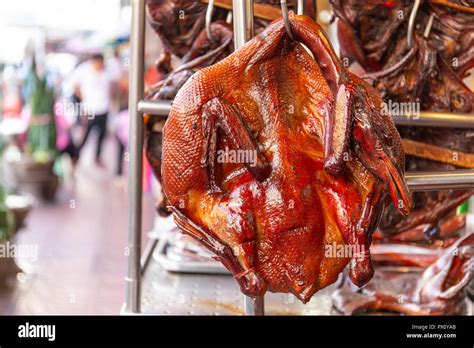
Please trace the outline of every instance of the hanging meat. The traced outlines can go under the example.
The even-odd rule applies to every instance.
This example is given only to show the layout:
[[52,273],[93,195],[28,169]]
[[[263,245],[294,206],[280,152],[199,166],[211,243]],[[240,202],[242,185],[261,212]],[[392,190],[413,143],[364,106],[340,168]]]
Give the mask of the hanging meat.
[[[201,1],[177,0],[147,0],[148,21],[160,38],[165,48],[180,58],[186,55],[196,39],[205,28],[205,17],[208,4]],[[309,16],[314,19],[316,14],[316,9],[315,0],[304,0],[304,14]],[[216,6],[213,12],[213,21],[222,20],[226,19],[228,11]],[[280,5],[280,0],[257,0],[256,3],[272,5],[279,9]],[[255,23],[257,32],[268,24],[268,21],[262,20],[256,16]],[[288,8],[295,11],[297,0],[288,0]]]
[[[165,81],[161,81],[155,86],[151,86],[147,94],[150,99],[167,100],[172,100],[187,79],[197,70],[211,64],[229,54],[232,47],[229,40],[232,40],[232,28],[223,19],[229,16],[229,11],[215,6],[213,9],[209,28],[205,28],[205,17],[208,4],[198,1],[168,0],[147,0],[148,18],[149,23],[158,35],[164,47],[164,51],[157,62],[157,69],[164,75],[170,74]],[[255,2],[268,5],[264,14],[265,18],[279,16],[280,0],[259,0]],[[316,15],[316,7],[315,0],[303,0],[303,13],[314,19]],[[269,23],[266,19],[259,18],[257,13],[254,26],[257,33],[261,31]],[[171,53],[181,59],[180,66],[173,71],[171,64]],[[296,10],[296,0],[290,0],[288,6],[292,11]]]
[[436,260],[444,250],[452,245],[463,235],[464,231],[463,227],[466,223],[466,215],[457,215],[453,214],[440,222],[439,233],[435,236],[425,234],[425,227],[421,225],[403,232],[386,237],[382,236],[377,230],[373,236],[373,243],[371,249],[372,259],[376,265],[397,266],[410,266],[426,268]]
[[[291,292],[306,303],[315,292],[334,282],[344,267],[350,263],[350,279],[360,287],[371,278],[373,273],[369,250],[372,234],[377,224],[388,194],[403,214],[409,213],[411,203],[403,175],[404,157],[399,136],[391,118],[381,112],[381,99],[367,83],[345,70],[319,26],[306,16],[292,16],[290,20],[293,40],[288,35],[282,20],[277,20],[243,47],[218,63],[199,71],[188,80],[176,97],[164,129],[162,175],[164,189],[178,226],[214,253],[233,275],[246,295],[257,296],[267,292]],[[359,253],[340,254],[336,248],[353,246]],[[299,42],[306,44],[311,54]]]
[[[418,10],[414,9],[415,1],[399,0],[376,0],[372,1],[352,0],[331,0],[337,20],[338,34],[342,56],[346,59],[355,60],[368,72],[366,76],[372,80],[375,88],[380,92],[386,102],[401,105],[418,105],[418,110],[439,111],[474,114],[474,95],[462,81],[470,68],[474,67],[474,2],[462,0],[423,0]],[[472,168],[472,160],[462,160],[474,152],[474,131],[467,129],[415,127],[399,127],[407,155],[406,170],[421,171],[451,170],[458,168]],[[472,191],[442,191],[414,193],[414,211],[405,219],[392,207],[387,209],[378,228],[386,238],[398,233],[422,230],[426,238],[437,238],[441,232],[440,225],[453,213],[455,209],[472,195]],[[413,35],[408,35],[409,19],[413,12],[414,20]],[[433,157],[433,146],[441,155]]]
[[[147,0],[148,21],[160,38],[165,48],[180,58],[186,55],[194,42],[205,26],[205,16],[207,5],[199,1],[179,0]],[[226,10],[217,9],[214,13],[213,20],[225,19],[227,14]]]
[[333,293],[333,304],[336,309],[346,315],[350,315],[371,312],[382,312],[387,311],[401,314],[416,315],[458,315],[467,314],[465,290],[474,277],[474,235],[472,233],[461,238],[420,275],[420,273],[405,273],[385,271],[377,271],[372,281],[363,288],[357,288],[345,280],[337,291]]
[[151,88],[148,94],[149,99],[158,100],[172,100],[176,95],[178,91],[184,84],[190,76],[200,69],[213,64],[230,54],[233,50],[233,34],[231,26],[224,21],[218,21],[210,24],[210,31],[211,37],[208,37],[208,33],[204,30],[197,37],[187,54],[183,56],[180,65],[167,76],[167,78],[161,81],[156,85]]

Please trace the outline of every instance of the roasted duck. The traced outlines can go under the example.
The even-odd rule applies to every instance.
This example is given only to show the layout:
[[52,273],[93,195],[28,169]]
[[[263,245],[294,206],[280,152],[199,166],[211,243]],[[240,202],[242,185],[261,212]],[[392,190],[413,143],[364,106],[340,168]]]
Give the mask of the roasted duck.
[[[462,81],[468,70],[474,66],[474,2],[470,0],[424,0],[415,14],[415,25],[412,38],[413,44],[409,46],[407,33],[409,20],[415,2],[406,0],[376,0],[372,1],[352,0],[331,0],[336,17],[342,58],[350,60],[356,60],[367,72],[366,77],[373,81],[374,86],[388,103],[416,105],[422,110],[456,112],[474,114],[474,95]],[[379,227],[382,234],[387,237],[413,229],[422,230],[426,237],[435,238],[440,234],[440,224],[446,216],[452,215],[454,209],[465,201],[472,195],[472,190],[414,193],[414,212],[404,219],[393,207],[389,207],[384,214]],[[419,151],[412,152],[405,146],[407,155],[406,170],[420,171],[457,169],[464,166],[472,168],[472,163],[463,164],[460,158],[462,153],[474,153],[474,131],[466,129],[413,127],[399,127],[402,138],[410,139],[410,145],[415,141],[422,147],[426,144],[446,148],[447,159],[419,158]]]
[[431,235],[426,232],[427,227],[422,224],[403,232],[387,236],[383,236],[378,230],[373,234],[373,243],[371,249],[372,259],[376,265],[399,266],[412,266],[425,268],[432,264],[445,250],[457,241],[464,232],[463,228],[466,223],[466,215],[453,215],[447,216],[439,222],[439,228],[437,231],[431,230],[436,235]]
[[466,314],[466,297],[465,290],[474,277],[474,234],[471,233],[460,239],[422,273],[421,278],[419,273],[404,273],[378,270],[371,282],[361,289],[355,287],[345,279],[340,287],[333,295],[333,304],[336,309],[346,315],[386,311],[411,315],[445,315]]
[[212,41],[207,35],[205,29],[199,34],[187,54],[183,56],[180,65],[167,76],[167,78],[160,82],[155,86],[151,87],[148,96],[149,99],[162,100],[173,100],[178,91],[184,84],[195,72],[220,60],[230,54],[233,50],[233,34],[231,26],[224,21],[217,21],[211,24],[210,29],[212,36]]
[[[365,284],[373,275],[369,246],[388,194],[403,214],[409,213],[411,203],[403,175],[404,157],[399,136],[391,118],[381,112],[381,99],[367,83],[345,70],[319,26],[306,16],[292,16],[290,22],[295,42],[287,34],[282,20],[277,20],[243,47],[221,61],[194,74],[177,94],[163,132],[162,182],[178,227],[214,253],[233,275],[245,294],[251,296],[263,295],[267,290],[275,292],[292,292],[303,302],[307,302],[316,291],[334,282],[345,266],[350,262],[350,278],[358,286]],[[329,253],[331,246],[348,246],[359,247],[359,253],[341,255]],[[299,42],[304,43],[310,51],[310,55]]]
[[[205,16],[207,5],[199,1],[179,0],[147,0],[148,21],[160,38],[165,48],[180,58],[186,55],[198,36],[205,27]],[[225,19],[228,11],[216,8],[213,15],[213,20]]]
[[439,229],[435,237],[426,233],[426,226],[422,225],[413,228],[400,233],[385,237],[378,231],[374,234],[374,240],[399,243],[410,243],[436,245],[444,247],[451,238],[458,238],[463,231],[463,228],[466,223],[466,215],[453,215],[442,220],[439,224]]

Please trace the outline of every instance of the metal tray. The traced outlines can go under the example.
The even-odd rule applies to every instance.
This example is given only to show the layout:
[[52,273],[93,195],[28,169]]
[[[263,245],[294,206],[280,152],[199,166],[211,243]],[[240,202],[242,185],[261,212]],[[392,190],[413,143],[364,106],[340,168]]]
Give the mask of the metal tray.
[[[142,314],[149,315],[244,315],[244,297],[232,276],[228,275],[188,274],[169,272],[162,268],[158,262],[151,260],[142,280]],[[266,293],[265,298],[265,315],[342,315],[332,307],[331,295],[336,288],[335,283],[315,294],[307,304],[302,304],[293,294],[282,294]],[[473,315],[473,302],[467,298],[467,315]],[[388,313],[371,313],[367,315],[396,315]]]
[[194,261],[186,258],[182,251],[178,249],[164,237],[165,239],[160,240],[153,254],[154,259],[164,270],[172,272],[185,273],[214,274],[230,274],[226,268],[221,263],[216,261],[211,258],[198,260]]
[[[157,218],[155,225],[154,231],[149,233],[149,239],[159,240],[153,254],[153,258],[164,270],[172,272],[185,273],[214,274],[230,274],[226,268],[221,263],[214,260],[211,253],[207,251],[190,238],[179,233],[171,216],[167,218]],[[179,240],[179,236],[185,239]]]
[[[142,313],[160,315],[244,315],[244,297],[232,276],[228,275],[188,274],[169,272],[162,268],[158,262],[151,260],[142,278]],[[308,304],[304,305],[294,296],[290,294],[278,294],[268,293],[265,297],[265,315],[327,315],[332,314],[331,295],[335,288],[333,285],[318,292]]]

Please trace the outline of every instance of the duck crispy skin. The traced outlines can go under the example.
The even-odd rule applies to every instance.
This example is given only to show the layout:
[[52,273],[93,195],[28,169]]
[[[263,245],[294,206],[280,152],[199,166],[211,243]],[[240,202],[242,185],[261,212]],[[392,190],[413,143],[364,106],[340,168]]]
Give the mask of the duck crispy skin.
[[[387,1],[383,0],[366,1],[356,0],[332,0],[337,20],[338,32],[342,55],[352,60],[356,60],[369,72],[368,76],[374,80],[374,84],[386,101],[398,102],[419,102],[422,110],[468,113],[474,114],[474,95],[462,81],[468,70],[474,66],[474,1],[438,1],[426,0],[422,2],[417,14],[412,50],[408,47],[407,38],[408,20],[414,1],[402,0]],[[439,235],[441,221],[472,195],[472,191],[440,191],[414,193],[414,211],[409,217],[403,218],[393,207],[389,207],[383,215],[379,228],[382,234],[387,237],[413,229],[423,228],[425,236],[435,238]],[[474,153],[474,132],[468,129],[413,127],[399,127],[401,137],[452,149],[454,157],[456,150],[470,153]],[[453,170],[457,166],[416,157],[407,156],[405,169],[414,171]],[[429,36],[425,38],[424,32],[431,16],[435,15]]]
[[440,256],[434,263],[423,272],[421,276],[417,273],[403,273],[384,271],[377,271],[375,276],[369,284],[361,289],[357,289],[345,279],[340,288],[334,292],[332,298],[334,307],[346,315],[350,315],[371,312],[387,311],[411,315],[453,315],[466,314],[465,290],[474,277],[474,234],[471,233],[460,239]]
[[[380,112],[381,100],[372,88],[362,80],[345,71],[320,27],[306,16],[291,16],[291,26],[295,39],[305,44],[314,56],[314,60],[300,44],[288,38],[282,20],[276,21],[246,45],[217,64],[201,70],[191,77],[176,97],[164,129],[162,175],[165,192],[179,227],[215,253],[217,258],[231,271],[244,293],[250,296],[262,295],[267,290],[275,292],[292,292],[305,303],[316,291],[334,282],[346,264],[350,262],[350,278],[358,285],[365,284],[373,274],[369,250],[371,235],[376,226],[388,193],[404,214],[410,210],[411,203],[403,175],[404,158],[398,133],[391,119]],[[325,247],[332,244],[360,246],[363,252],[352,259],[325,255]]]

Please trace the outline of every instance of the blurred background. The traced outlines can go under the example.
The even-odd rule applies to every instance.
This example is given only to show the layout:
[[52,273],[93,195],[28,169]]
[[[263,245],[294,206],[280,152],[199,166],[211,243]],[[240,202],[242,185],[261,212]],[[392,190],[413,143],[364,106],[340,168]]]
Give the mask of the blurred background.
[[[127,224],[126,149],[128,138],[128,69],[131,10],[128,0],[21,0],[0,2],[0,127],[1,175],[0,198],[0,314],[79,313],[111,314],[118,313],[124,297],[125,252]],[[154,209],[151,191],[151,175],[149,171],[144,183],[145,229],[153,223]],[[153,63],[160,50],[160,44],[153,32],[147,29],[147,62]]]

